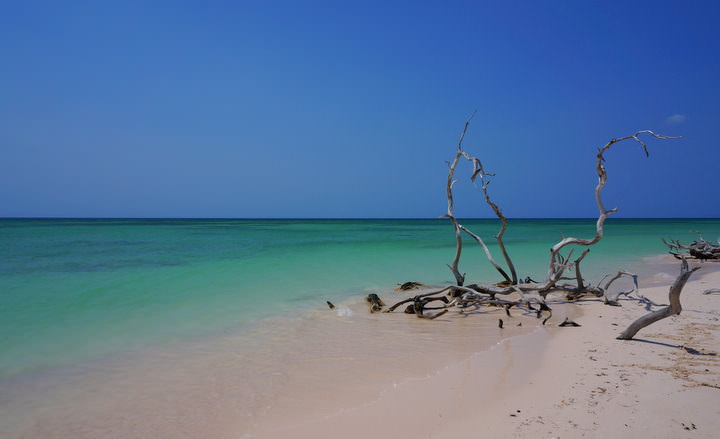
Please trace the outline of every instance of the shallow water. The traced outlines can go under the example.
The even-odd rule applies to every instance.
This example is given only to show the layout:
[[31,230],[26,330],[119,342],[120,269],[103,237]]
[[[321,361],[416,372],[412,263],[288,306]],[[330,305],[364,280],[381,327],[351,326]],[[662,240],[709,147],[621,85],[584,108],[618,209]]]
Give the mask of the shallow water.
[[[29,433],[37,437],[178,437],[193,436],[236,437],[283,413],[301,418],[310,412],[367,400],[398,378],[420,375],[496,343],[502,337],[531,330],[535,321],[499,332],[496,313],[447,322],[426,322],[400,314],[370,316],[359,298],[372,291],[389,300],[399,295],[390,291],[396,282],[413,280],[442,285],[452,278],[446,267],[454,252],[452,229],[443,220],[0,220],[0,422],[7,438]],[[591,280],[620,267],[641,273],[641,279],[661,281],[654,272],[657,261],[639,262],[641,258],[666,252],[658,237],[668,236],[691,241],[699,229],[710,239],[720,233],[719,220],[608,220],[605,238],[585,260],[583,271]],[[548,248],[561,234],[588,237],[594,233],[594,220],[511,220],[506,242],[522,276],[543,277]],[[484,281],[497,279],[475,244],[468,241],[461,271],[468,271],[468,279]],[[464,221],[490,243],[498,225],[493,220]],[[324,300],[337,302],[340,312],[327,311]],[[337,392],[339,383],[353,392]]]
[[[402,281],[415,280],[439,285],[451,280],[446,265],[453,256],[454,242],[450,225],[440,220],[4,220],[0,222],[0,377],[54,366],[71,364],[106,355],[228,330],[237,330],[264,317],[279,315],[295,309],[314,309],[328,300],[344,300],[371,292],[383,291]],[[659,238],[665,235],[687,240],[695,238],[691,230],[703,230],[709,239],[720,232],[719,220],[610,220],[606,228],[606,236],[586,259],[584,270],[590,278],[623,267],[638,258],[666,252]],[[548,247],[561,235],[593,236],[593,220],[557,220],[511,220],[505,241],[521,276],[544,277]],[[471,281],[497,279],[475,243],[467,242],[461,268]],[[497,252],[492,237],[498,228],[495,220],[465,220]]]

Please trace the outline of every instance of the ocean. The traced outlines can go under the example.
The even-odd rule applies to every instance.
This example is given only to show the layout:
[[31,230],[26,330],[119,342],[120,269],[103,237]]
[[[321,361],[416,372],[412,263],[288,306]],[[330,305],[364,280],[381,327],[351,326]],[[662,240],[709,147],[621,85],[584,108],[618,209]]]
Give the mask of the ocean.
[[[418,325],[410,316],[397,316],[392,327],[379,326],[383,315],[367,315],[361,300],[366,294],[376,293],[390,302],[401,293],[391,292],[398,282],[413,281],[446,286],[453,278],[447,266],[454,254],[454,233],[447,219],[356,220],[247,219],[0,219],[0,425],[13,413],[47,413],[49,401],[59,401],[84,388],[88,395],[98,391],[98,383],[121,382],[129,388],[148,389],[148,370],[164,370],[166,379],[176,365],[174,380],[165,383],[163,389],[187,386],[189,371],[223,370],[226,376],[242,376],[235,390],[245,396],[223,406],[246,412],[248,419],[255,419],[264,406],[260,396],[279,388],[276,380],[260,380],[261,371],[274,370],[278,377],[288,375],[278,364],[321,357],[333,361],[362,357],[364,342],[359,339],[342,348],[307,342],[325,337],[324,321],[347,340],[360,333],[365,340],[407,331],[407,325]],[[620,268],[640,273],[641,287],[644,277],[652,277],[652,265],[640,262],[668,251],[659,238],[670,237],[690,242],[701,231],[707,240],[719,238],[719,219],[608,219],[604,238],[583,261],[583,273],[592,282]],[[545,278],[549,247],[564,236],[593,237],[595,219],[510,219],[505,243],[521,277]],[[475,242],[466,239],[460,270],[467,273],[468,283],[500,281]],[[498,263],[502,259],[493,238],[499,226],[496,220],[474,219],[460,221],[486,240]],[[214,403],[201,385],[204,396],[193,399],[207,409]],[[330,300],[348,312],[331,314],[324,301]],[[405,359],[388,360],[387,368],[398,367]],[[16,434],[28,425],[16,420]],[[355,318],[338,323],[343,316],[355,313]],[[478,346],[467,346],[462,352],[476,350]]]
[[[325,300],[341,301],[391,289],[397,283],[412,280],[442,286],[453,279],[446,265],[451,261],[455,247],[453,231],[447,220],[244,220],[91,219],[0,219],[0,378],[38,369],[229,329],[239,329],[267,316],[325,307]],[[696,238],[695,230],[704,232],[710,240],[720,233],[720,220],[636,219],[609,219],[605,238],[593,248],[583,267],[588,275],[601,275],[621,267],[632,270],[629,261],[666,252],[661,236],[689,241]],[[511,220],[505,242],[521,276],[541,280],[547,269],[547,249],[562,236],[589,237],[594,234],[594,220],[588,219]],[[496,281],[498,276],[485,260],[477,244],[467,239],[460,268],[471,281]],[[482,236],[501,262],[493,237],[498,226],[495,220],[466,220],[462,222]]]

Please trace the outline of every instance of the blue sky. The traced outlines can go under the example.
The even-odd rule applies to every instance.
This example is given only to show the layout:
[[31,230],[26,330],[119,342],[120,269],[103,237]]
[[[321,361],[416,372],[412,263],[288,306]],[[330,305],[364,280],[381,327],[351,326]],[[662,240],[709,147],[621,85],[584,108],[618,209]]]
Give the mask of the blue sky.
[[[718,2],[577,2],[573,1],[473,2],[41,2],[26,1],[0,4],[0,216],[131,217],[435,217],[445,213],[444,180],[465,118],[478,109],[464,147],[498,175],[491,186],[493,196],[509,217],[590,217],[597,214],[593,198],[595,150],[610,139],[645,129],[685,138],[674,141],[648,140],[652,156],[647,160],[635,143],[619,144],[608,155],[609,182],[605,194],[606,206],[621,208],[618,217],[720,217],[720,155],[715,127],[720,119],[720,37],[715,21],[720,11]],[[491,217],[466,169],[459,173],[457,214],[469,217]]]

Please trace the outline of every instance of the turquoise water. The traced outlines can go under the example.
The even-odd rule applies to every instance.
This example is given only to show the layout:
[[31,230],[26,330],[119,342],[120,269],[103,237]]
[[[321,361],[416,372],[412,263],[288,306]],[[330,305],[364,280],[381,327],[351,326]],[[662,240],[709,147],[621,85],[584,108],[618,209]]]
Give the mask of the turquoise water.
[[[225,331],[241,330],[269,316],[324,307],[324,300],[340,301],[356,299],[370,292],[383,292],[400,282],[412,280],[435,284],[449,283],[452,277],[446,266],[454,255],[454,237],[447,220],[143,220],[0,219],[0,378],[137,349]],[[720,236],[720,220],[655,220],[609,219],[604,240],[586,257],[584,271],[591,279],[621,267],[632,270],[639,258],[667,252],[659,237],[671,237],[688,241],[695,238],[697,229],[713,240]],[[594,235],[594,219],[511,220],[505,242],[521,276],[542,279],[546,270],[548,249],[561,235],[587,237]],[[461,268],[471,282],[499,280],[475,243],[468,240]],[[484,237],[500,262],[492,237],[498,228],[495,220],[466,220],[462,222]]]

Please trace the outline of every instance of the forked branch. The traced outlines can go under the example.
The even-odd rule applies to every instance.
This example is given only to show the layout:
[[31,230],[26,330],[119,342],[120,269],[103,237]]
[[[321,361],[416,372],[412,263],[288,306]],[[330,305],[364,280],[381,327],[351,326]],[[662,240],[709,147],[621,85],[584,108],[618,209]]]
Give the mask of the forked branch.
[[507,226],[507,219],[503,214],[498,205],[491,200],[488,191],[488,187],[491,181],[487,178],[496,175],[485,172],[480,162],[477,158],[464,154],[467,159],[473,162],[474,168],[471,179],[474,183],[479,175],[482,182],[481,186],[486,203],[490,206],[495,214],[501,222],[501,228],[495,237],[501,251],[512,276],[511,283],[514,285],[518,283],[517,273],[513,263],[505,247],[503,239]]
[[[463,286],[466,275],[460,273],[458,266],[462,251],[462,240],[461,231],[465,232],[478,242],[483,249],[489,261],[508,283],[517,285],[517,276],[516,271],[503,242],[503,237],[507,227],[507,220],[497,205],[491,200],[487,189],[489,182],[487,178],[495,175],[485,171],[479,158],[468,155],[462,148],[462,144],[470,123],[475,113],[467,120],[461,134],[454,160],[450,163],[446,189],[448,202],[448,211],[445,217],[449,218],[454,227],[456,242],[456,252],[453,260],[449,267],[453,273],[458,286]],[[500,249],[511,273],[511,278],[494,259],[488,247],[480,237],[459,223],[454,215],[454,202],[452,189],[455,183],[454,176],[458,163],[462,156],[473,164],[471,179],[474,183],[479,175],[482,182],[482,189],[486,203],[491,207],[501,222],[501,228],[496,238]]]
[[483,249],[488,259],[491,264],[501,275],[508,282],[514,284],[518,282],[512,280],[505,271],[494,259],[491,254],[489,249],[482,239],[482,238],[472,232],[464,226],[460,225],[460,229],[469,235],[478,242],[478,243]]

